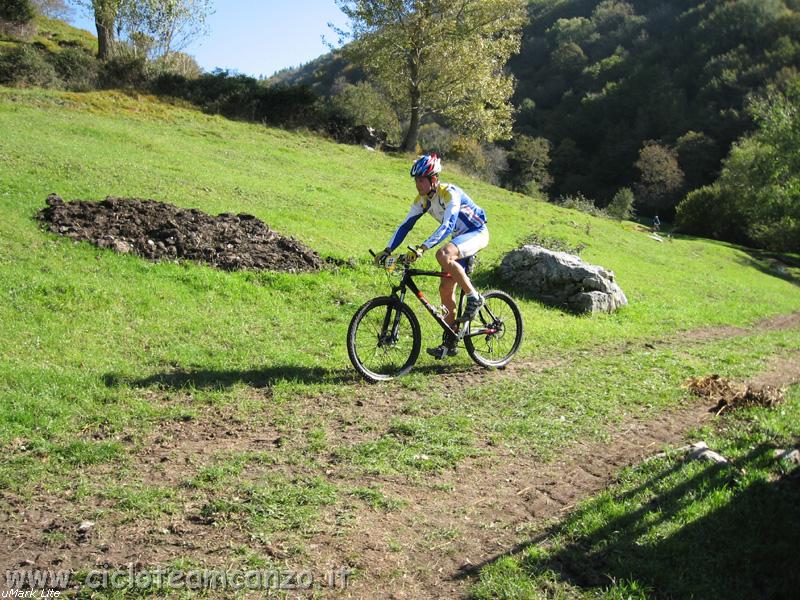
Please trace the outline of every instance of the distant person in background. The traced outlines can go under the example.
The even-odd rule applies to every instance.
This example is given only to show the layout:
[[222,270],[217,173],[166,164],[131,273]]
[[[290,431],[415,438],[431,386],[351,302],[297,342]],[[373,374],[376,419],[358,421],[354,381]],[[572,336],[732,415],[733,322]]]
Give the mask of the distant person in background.
[[[421,156],[412,164],[411,175],[415,180],[418,195],[403,222],[394,233],[387,246],[376,258],[376,264],[382,264],[391,253],[400,245],[422,215],[428,213],[441,224],[427,240],[408,253],[406,261],[413,262],[426,251],[438,245],[450,234],[452,239],[436,252],[436,257],[442,269],[452,277],[441,279],[439,290],[442,304],[447,308],[445,320],[452,328],[455,323],[455,285],[459,285],[466,294],[466,307],[462,320],[466,321],[475,317],[484,304],[484,299],[474,287],[464,268],[466,261],[488,245],[489,237],[485,212],[471,200],[463,190],[452,184],[440,183],[439,176],[442,169],[440,158],[434,153]],[[452,333],[445,331],[440,345],[426,350],[431,355],[440,360],[457,353],[457,340]]]
[[659,232],[661,223],[658,215],[656,214],[653,221],[653,231],[655,232]]

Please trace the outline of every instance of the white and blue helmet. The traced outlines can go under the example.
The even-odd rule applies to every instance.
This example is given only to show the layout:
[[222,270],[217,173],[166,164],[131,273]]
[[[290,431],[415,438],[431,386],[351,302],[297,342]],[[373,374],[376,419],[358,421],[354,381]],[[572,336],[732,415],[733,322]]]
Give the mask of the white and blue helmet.
[[416,177],[437,175],[442,171],[441,160],[436,153],[421,155],[412,165],[410,173],[412,177]]

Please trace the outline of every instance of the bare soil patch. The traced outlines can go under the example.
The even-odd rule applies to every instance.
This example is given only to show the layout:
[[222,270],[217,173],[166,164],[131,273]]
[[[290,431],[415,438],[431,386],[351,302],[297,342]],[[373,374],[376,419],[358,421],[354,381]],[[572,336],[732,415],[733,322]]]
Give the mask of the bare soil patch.
[[291,272],[304,272],[321,270],[325,262],[315,251],[298,241],[281,235],[270,229],[268,225],[252,215],[227,213],[211,216],[197,209],[185,209],[166,203],[148,200],[109,197],[100,202],[80,201],[65,202],[58,196],[52,193],[46,200],[48,207],[38,212],[37,217],[49,231],[78,240],[88,241],[102,248],[108,248],[124,254],[132,253],[150,260],[167,260],[186,259],[208,264],[217,268],[229,271],[246,269]]
[[[303,541],[301,554],[293,554],[293,542],[288,534],[278,533],[269,542],[251,540],[247,527],[234,522],[218,523],[202,519],[200,507],[215,491],[186,491],[185,482],[219,452],[240,451],[268,453],[273,449],[303,451],[303,431],[288,433],[268,424],[268,415],[258,423],[210,407],[191,420],[165,423],[137,450],[132,448],[129,469],[144,484],[181,489],[177,512],[130,520],[113,500],[96,496],[79,497],[80,489],[63,496],[36,489],[32,501],[5,496],[0,515],[0,530],[5,535],[0,551],[0,565],[9,568],[24,564],[26,568],[89,568],[106,564],[123,567],[127,564],[164,565],[178,558],[211,567],[242,568],[243,559],[237,548],[250,548],[254,554],[292,568],[311,568],[318,572],[345,565],[358,570],[347,589],[327,592],[336,598],[463,598],[481,566],[527,542],[548,523],[567,514],[579,501],[606,488],[623,468],[659,452],[665,446],[684,442],[686,432],[714,419],[713,401],[693,398],[683,406],[654,416],[632,415],[610,428],[603,443],[576,443],[564,448],[555,461],[545,462],[523,451],[488,445],[484,456],[464,460],[454,469],[415,479],[398,476],[364,476],[321,456],[314,473],[339,488],[341,503],[322,510],[318,528]],[[382,422],[394,415],[399,401],[384,387],[358,383],[348,387],[352,397],[308,398],[292,404],[296,414],[313,414],[348,444],[365,435],[357,424]],[[800,380],[800,354],[793,352],[775,358],[751,381],[781,387]],[[800,314],[763,321],[751,329],[721,328],[706,331],[700,339],[717,339],[750,333],[754,330],[791,328],[800,324]],[[386,497],[403,502],[402,507],[387,511],[347,498],[347,490],[376,485]],[[509,373],[471,370],[445,373],[456,394],[463,386]],[[274,465],[264,464],[242,473],[242,481],[274,468],[291,477],[293,467],[278,459]],[[114,464],[91,468],[99,479],[114,480]],[[81,521],[97,514],[103,515],[86,535],[77,531]],[[557,360],[541,364],[517,365],[514,369],[541,369],[561,364]],[[681,345],[678,337],[653,343]]]

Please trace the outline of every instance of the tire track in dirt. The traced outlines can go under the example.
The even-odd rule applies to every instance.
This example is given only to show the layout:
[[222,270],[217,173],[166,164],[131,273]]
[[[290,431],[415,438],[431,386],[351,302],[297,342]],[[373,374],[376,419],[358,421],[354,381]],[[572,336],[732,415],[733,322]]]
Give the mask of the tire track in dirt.
[[[547,462],[494,449],[495,460],[490,464],[472,458],[439,478],[443,491],[400,483],[381,482],[387,493],[400,495],[411,508],[398,516],[362,512],[346,543],[334,544],[327,553],[320,553],[319,560],[337,565],[337,555],[362,548],[361,558],[355,566],[364,573],[342,597],[447,598],[466,596],[477,568],[529,539],[529,529],[562,517],[580,501],[607,488],[621,469],[635,464],[668,446],[683,442],[686,433],[713,420],[713,407],[696,399],[689,404],[645,418],[630,418],[609,429],[607,443],[574,443],[563,449],[554,461]],[[638,343],[650,347],[683,347],[762,332],[800,328],[800,312],[764,319],[749,327],[710,327]],[[764,370],[749,381],[756,384],[783,387],[800,381],[800,350],[771,358]],[[540,370],[559,366],[568,359],[518,363],[509,372]],[[458,538],[446,545],[426,543],[426,534],[439,531],[460,531]],[[445,376],[455,386],[464,385],[464,373],[452,373]],[[602,352],[610,354],[630,349],[632,343]]]
[[[576,353],[585,356],[604,356],[624,353],[633,349],[644,347],[652,350],[670,348],[697,346],[705,343],[761,333],[794,329],[800,327],[800,311],[777,315],[759,320],[748,327],[741,327],[725,325],[704,327],[675,333],[661,338],[647,338],[640,340],[630,341],[600,349],[577,350]],[[556,357],[544,360],[532,360],[514,361],[506,368],[511,373],[521,371],[540,371],[550,368],[562,366],[574,359],[574,355],[567,357]]]
[[[480,567],[530,540],[530,532],[553,520],[562,518],[579,502],[607,488],[621,469],[638,463],[666,447],[682,443],[687,432],[714,420],[713,407],[702,401],[694,400],[687,405],[647,418],[631,418],[611,428],[607,442],[592,444],[575,443],[563,449],[554,461],[542,462],[530,457],[502,453],[490,464],[474,459],[443,475],[440,482],[448,490],[436,491],[422,485],[412,489],[383,484],[387,492],[399,494],[409,502],[410,509],[402,514],[363,513],[346,541],[334,547],[339,553],[361,547],[361,557],[356,566],[364,572],[343,597],[361,598],[382,597],[399,599],[465,597]],[[800,351],[773,361],[768,369],[754,377],[762,384],[787,384],[800,382]],[[426,533],[455,530],[461,534],[446,547],[426,543]],[[336,563],[336,552],[320,554],[320,560]],[[400,552],[391,550],[399,545],[404,549]]]
[[[507,448],[486,447],[490,455],[467,460],[436,477],[412,481],[402,477],[358,477],[332,469],[324,471],[327,481],[343,488],[379,483],[386,496],[405,500],[405,508],[389,513],[357,506],[350,508],[351,523],[343,528],[334,509],[326,512],[301,564],[321,569],[348,564],[360,572],[348,589],[328,593],[334,597],[447,598],[466,595],[474,568],[527,540],[531,527],[562,516],[581,500],[606,488],[619,470],[659,451],[665,445],[681,442],[685,432],[713,418],[701,401],[645,419],[630,418],[609,429],[607,443],[575,443],[563,448],[554,461],[545,462]],[[45,568],[138,562],[148,565],[165,564],[180,555],[210,565],[235,565],[231,545],[252,543],[244,527],[215,528],[195,518],[198,505],[183,506],[184,511],[144,523],[127,523],[123,517],[96,531],[87,539],[73,539],[72,525],[87,508],[78,497],[54,497],[41,488],[29,499],[4,497],[5,515],[0,514],[0,530],[6,535],[0,551],[0,565],[15,567],[23,560]],[[283,435],[279,429],[225,416],[212,409],[187,422],[163,424],[130,458],[132,471],[148,473],[147,483],[177,487],[219,451],[236,450],[262,451],[278,445]],[[355,424],[368,412],[370,421],[384,422],[396,413],[398,391],[412,399],[416,392],[359,383],[351,386],[352,397],[300,399],[293,408],[319,415],[323,406],[326,418],[350,444],[360,438]],[[766,319],[748,328],[714,327],[677,334],[662,339],[630,343],[601,352],[618,353],[637,345],[676,347],[767,331],[800,327],[800,312]],[[502,373],[475,369],[444,373],[442,384],[456,394],[463,389],[517,372],[538,371],[564,364],[566,357],[523,362]],[[774,358],[752,382],[783,386],[800,380],[800,352]],[[256,551],[284,560],[281,547],[255,547]],[[106,500],[95,506],[113,517],[115,502]],[[100,465],[97,476],[114,472],[116,465]]]

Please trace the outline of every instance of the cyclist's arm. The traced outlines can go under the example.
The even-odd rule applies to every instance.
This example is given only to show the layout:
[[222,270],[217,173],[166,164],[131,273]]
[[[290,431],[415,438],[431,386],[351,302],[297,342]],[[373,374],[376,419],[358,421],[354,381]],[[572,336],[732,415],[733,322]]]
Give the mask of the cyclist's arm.
[[387,245],[387,249],[393,251],[400,246],[405,238],[425,211],[422,205],[422,201],[418,198],[412,205],[402,224],[397,229]]
[[441,224],[427,240],[422,244],[428,249],[433,248],[453,232],[460,212],[461,199],[459,195],[455,194],[451,194],[450,200],[446,206],[444,216]]

